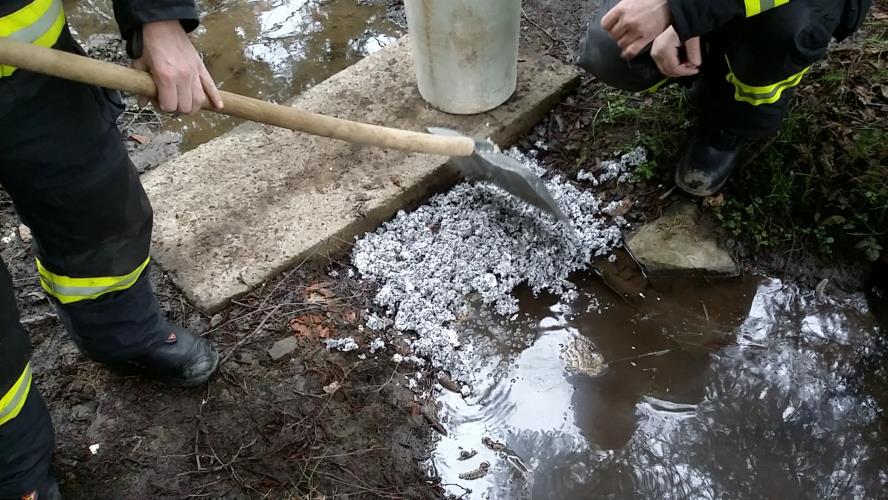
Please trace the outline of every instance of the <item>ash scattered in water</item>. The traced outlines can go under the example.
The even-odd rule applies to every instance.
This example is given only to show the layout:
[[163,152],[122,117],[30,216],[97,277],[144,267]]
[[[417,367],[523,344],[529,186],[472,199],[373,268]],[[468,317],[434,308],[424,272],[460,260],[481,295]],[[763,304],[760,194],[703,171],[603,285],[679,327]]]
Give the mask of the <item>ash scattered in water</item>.
[[[622,217],[612,217],[603,211],[602,202],[591,192],[581,190],[560,176],[554,176],[546,184],[556,201],[572,222],[576,232],[492,185],[462,183],[412,212],[399,212],[393,220],[357,241],[352,260],[363,278],[376,281],[381,287],[374,301],[393,317],[395,330],[416,332],[417,337],[409,342],[414,354],[429,359],[432,365],[449,371],[454,379],[469,383],[471,376],[462,357],[473,350],[472,344],[463,344],[455,329],[456,323],[467,314],[467,296],[476,296],[506,318],[518,313],[518,303],[512,292],[517,285],[526,284],[536,293],[547,291],[569,302],[577,297],[575,286],[567,278],[572,272],[586,268],[593,257],[608,254],[621,240]],[[540,175],[547,173],[533,158],[525,156],[513,148],[509,154]]]

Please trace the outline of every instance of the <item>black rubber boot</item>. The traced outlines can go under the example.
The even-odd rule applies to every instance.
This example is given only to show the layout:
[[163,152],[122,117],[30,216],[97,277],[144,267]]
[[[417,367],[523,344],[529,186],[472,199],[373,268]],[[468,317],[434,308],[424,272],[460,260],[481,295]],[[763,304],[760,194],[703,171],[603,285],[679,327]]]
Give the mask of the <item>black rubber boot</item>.
[[696,196],[709,196],[717,192],[725,183],[737,165],[738,157],[745,144],[745,139],[718,128],[703,127],[694,134],[682,159],[676,171],[675,182],[683,191]]
[[59,488],[57,481],[53,475],[49,474],[41,483],[38,489],[14,500],[63,500]]
[[682,88],[682,93],[686,101],[691,108],[700,108],[703,104],[703,89],[704,83],[701,78],[691,77],[680,81]]
[[219,360],[219,355],[212,343],[205,339],[193,335],[185,329],[174,325],[170,325],[170,333],[166,341],[144,354],[130,361],[148,370],[169,384],[184,387],[193,387],[205,383],[218,368]]
[[47,477],[37,490],[37,500],[63,500],[61,493],[60,493],[58,484],[54,476],[50,474]]

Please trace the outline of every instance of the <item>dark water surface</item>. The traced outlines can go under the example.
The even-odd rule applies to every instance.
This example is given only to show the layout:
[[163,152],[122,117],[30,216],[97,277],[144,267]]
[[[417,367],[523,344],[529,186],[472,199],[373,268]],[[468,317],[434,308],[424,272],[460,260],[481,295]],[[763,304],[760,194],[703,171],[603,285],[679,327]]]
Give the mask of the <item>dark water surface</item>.
[[[540,499],[637,498],[878,498],[888,492],[888,454],[882,405],[886,404],[884,377],[885,350],[876,336],[878,328],[863,295],[836,300],[771,279],[748,278],[718,283],[688,280],[662,283],[637,307],[622,301],[594,280],[581,285],[587,298],[569,306],[524,296],[525,319],[509,323],[479,313],[465,334],[484,339],[476,349],[477,384],[473,396],[465,400],[452,393],[444,395],[441,416],[451,435],[440,440],[431,463],[455,494],[473,498],[531,498]],[[460,480],[457,475],[476,468],[483,460],[491,464],[489,475],[479,480]],[[576,370],[571,352],[593,352],[585,372]],[[481,443],[485,436],[507,445],[506,452],[494,452]],[[455,460],[461,449],[478,451],[478,455],[466,461]]]

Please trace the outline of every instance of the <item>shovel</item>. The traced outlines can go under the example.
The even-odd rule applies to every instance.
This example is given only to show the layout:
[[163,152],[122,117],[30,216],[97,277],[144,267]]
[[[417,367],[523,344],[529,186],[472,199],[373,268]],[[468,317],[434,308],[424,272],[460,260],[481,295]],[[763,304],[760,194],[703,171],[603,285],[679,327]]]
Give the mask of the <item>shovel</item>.
[[[465,178],[489,181],[520,199],[567,223],[568,221],[539,177],[512,158],[499,152],[490,140],[475,140],[448,129],[437,128],[429,129],[430,133],[421,133],[356,122],[308,112],[232,93],[220,91],[225,107],[221,110],[207,109],[234,117],[315,135],[356,143],[411,152],[448,156],[452,157],[454,165]],[[156,89],[153,79],[148,73],[58,50],[51,49],[0,37],[0,63],[34,72],[152,98],[156,97]]]

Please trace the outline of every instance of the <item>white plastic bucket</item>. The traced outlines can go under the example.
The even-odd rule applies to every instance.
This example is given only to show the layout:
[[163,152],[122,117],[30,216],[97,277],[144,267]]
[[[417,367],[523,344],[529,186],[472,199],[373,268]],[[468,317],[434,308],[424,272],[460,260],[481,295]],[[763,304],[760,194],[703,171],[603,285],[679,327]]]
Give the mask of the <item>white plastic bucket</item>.
[[505,102],[514,93],[517,82],[517,67],[521,6],[520,0],[406,0],[405,4],[419,92],[426,101],[440,110],[454,114],[475,114],[490,110]]

